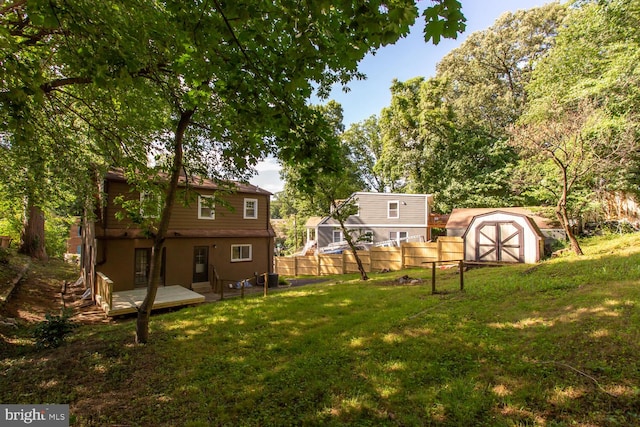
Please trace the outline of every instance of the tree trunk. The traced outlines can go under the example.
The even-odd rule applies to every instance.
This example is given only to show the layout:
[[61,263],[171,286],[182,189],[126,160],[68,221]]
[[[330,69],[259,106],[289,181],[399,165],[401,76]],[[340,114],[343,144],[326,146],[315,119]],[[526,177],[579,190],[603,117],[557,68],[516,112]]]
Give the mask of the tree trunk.
[[44,227],[45,223],[44,213],[39,207],[33,204],[29,197],[27,204],[21,237],[21,242],[18,252],[28,255],[33,258],[44,261],[48,260],[45,245],[45,231]]
[[171,215],[175,200],[183,158],[183,143],[184,135],[193,114],[195,110],[189,110],[182,113],[177,127],[174,142],[174,154],[170,178],[166,192],[165,202],[163,208],[157,233],[154,238],[154,242],[152,250],[149,277],[147,288],[147,293],[143,302],[138,309],[136,328],[136,342],[140,344],[147,343],[149,338],[149,325],[150,317],[160,281],[162,255],[162,251]]
[[344,237],[348,244],[353,254],[355,259],[361,276],[361,280],[365,281],[368,280],[368,276],[365,270],[361,260],[357,253],[357,249],[349,232],[345,226],[343,220],[339,219],[339,221]]
[[583,252],[572,230],[566,207],[568,191],[568,183],[566,170],[563,168],[563,188],[562,193],[556,208],[556,214],[561,223],[562,224],[572,249],[576,255],[583,255]]

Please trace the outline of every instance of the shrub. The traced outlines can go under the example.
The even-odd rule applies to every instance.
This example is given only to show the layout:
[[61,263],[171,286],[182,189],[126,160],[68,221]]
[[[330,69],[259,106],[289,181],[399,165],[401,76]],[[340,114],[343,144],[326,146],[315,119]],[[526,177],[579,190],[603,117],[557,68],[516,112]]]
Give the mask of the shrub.
[[59,347],[67,336],[78,326],[70,320],[72,314],[72,310],[66,309],[62,311],[61,315],[52,315],[48,312],[45,316],[45,320],[41,322],[35,327],[34,336],[37,348],[52,348]]

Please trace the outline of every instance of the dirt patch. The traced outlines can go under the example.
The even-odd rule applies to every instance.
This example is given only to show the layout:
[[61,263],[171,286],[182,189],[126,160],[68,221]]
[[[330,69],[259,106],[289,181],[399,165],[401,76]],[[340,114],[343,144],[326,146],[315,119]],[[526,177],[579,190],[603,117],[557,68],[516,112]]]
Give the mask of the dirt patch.
[[46,263],[34,262],[28,272],[16,286],[13,292],[4,305],[0,310],[0,319],[11,319],[20,324],[33,324],[45,320],[46,314],[60,314],[64,307],[72,309],[74,313],[72,319],[81,323],[101,323],[108,322],[103,313],[91,300],[81,300],[82,295],[85,291],[83,283],[74,284],[80,275],[75,266],[68,265],[61,261],[54,260]]

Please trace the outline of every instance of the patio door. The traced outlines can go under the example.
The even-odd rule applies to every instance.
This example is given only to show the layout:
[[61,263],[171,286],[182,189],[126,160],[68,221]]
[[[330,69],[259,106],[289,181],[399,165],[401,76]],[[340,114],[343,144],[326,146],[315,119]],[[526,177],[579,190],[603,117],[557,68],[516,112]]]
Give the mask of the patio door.
[[[150,272],[151,258],[151,248],[135,248],[135,258],[134,262],[135,268],[134,287],[147,287]],[[160,272],[160,285],[165,287],[166,269],[166,248],[162,248],[162,254]]]
[[479,225],[476,230],[476,260],[482,261],[524,262],[524,252],[523,229],[520,225],[515,222],[507,221],[505,222],[484,222]]
[[209,259],[208,250],[208,246],[195,246],[194,249],[193,279],[193,283],[203,282],[207,282],[209,280],[208,275],[208,257]]
[[146,287],[148,283],[149,274],[150,270],[151,250],[150,248],[135,248],[135,258],[134,263],[135,267],[134,282],[134,287]]

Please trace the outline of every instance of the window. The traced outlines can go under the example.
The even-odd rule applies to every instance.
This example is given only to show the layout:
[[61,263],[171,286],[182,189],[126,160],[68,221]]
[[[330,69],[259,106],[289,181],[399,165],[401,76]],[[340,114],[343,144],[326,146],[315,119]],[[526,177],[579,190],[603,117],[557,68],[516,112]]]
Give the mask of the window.
[[332,241],[335,243],[340,242],[344,240],[342,231],[340,230],[333,230]]
[[399,202],[397,201],[389,201],[388,204],[388,218],[399,218]]
[[354,203],[355,211],[356,212],[352,215],[355,216],[359,216],[360,214],[360,208],[359,203]]
[[360,234],[358,238],[358,241],[363,242],[372,243],[374,239],[374,234],[372,230],[366,230],[360,229]]
[[198,219],[211,219],[211,220],[215,219],[215,209],[214,196],[209,196],[203,195],[198,197]]
[[258,200],[256,199],[244,199],[244,219],[257,219],[258,217]]
[[389,239],[392,240],[396,241],[399,243],[404,240],[408,239],[408,232],[404,231],[400,231],[396,232],[397,231],[391,231],[389,234]]
[[148,192],[141,192],[140,195],[140,215],[144,218],[160,218],[160,198],[158,195]]
[[240,244],[238,245],[231,245],[231,262],[249,261],[253,260],[252,259],[252,244]]

